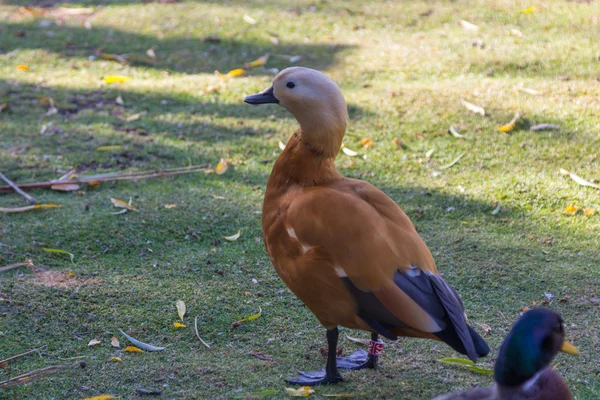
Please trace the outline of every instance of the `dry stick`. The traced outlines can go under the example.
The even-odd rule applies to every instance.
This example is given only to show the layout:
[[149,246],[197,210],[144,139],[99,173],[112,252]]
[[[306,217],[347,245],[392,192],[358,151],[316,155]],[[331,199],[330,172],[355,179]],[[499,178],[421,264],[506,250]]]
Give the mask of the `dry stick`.
[[22,357],[38,351],[48,346],[46,346],[46,345],[39,348],[33,349],[21,354],[19,354],[3,360],[0,360],[0,365],[2,365],[9,362]]
[[[197,172],[202,172],[208,169],[204,166],[192,166],[190,167],[178,168],[167,170],[143,171],[127,174],[106,174],[83,177],[76,179],[71,179],[67,181],[60,181],[56,180],[24,184],[17,186],[21,189],[27,190],[41,188],[47,188],[59,183],[64,183],[66,182],[75,184],[80,183],[100,182],[109,181],[123,181],[144,179],[153,178],[161,178],[180,175]],[[0,193],[14,190],[11,186],[0,186]]]
[[35,379],[53,374],[62,370],[64,370],[75,366],[80,365],[80,362],[75,362],[75,363],[59,365],[55,366],[51,366],[36,370],[28,372],[19,376],[0,382],[0,388],[2,388],[28,383]]
[[0,273],[14,269],[21,267],[21,266],[34,267],[34,265],[32,261],[28,259],[26,262],[22,262],[13,264],[0,268]]
[[29,203],[33,204],[37,204],[37,201],[22,190],[13,182],[9,179],[2,173],[0,171],[0,179],[4,180],[14,191],[26,198]]

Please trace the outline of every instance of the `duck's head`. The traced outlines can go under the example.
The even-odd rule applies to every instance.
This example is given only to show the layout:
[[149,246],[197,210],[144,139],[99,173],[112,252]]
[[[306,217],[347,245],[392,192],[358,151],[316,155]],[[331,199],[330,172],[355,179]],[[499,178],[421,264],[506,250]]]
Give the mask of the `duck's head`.
[[559,351],[574,355],[580,354],[577,348],[564,339],[564,324],[560,315],[553,311],[542,308],[536,308],[528,311],[521,316],[514,325],[501,347],[494,369],[494,379],[499,385],[510,386],[517,386],[523,384],[548,365]]
[[271,87],[260,93],[246,97],[244,101],[250,104],[261,104],[276,103],[287,109],[300,123],[302,140],[319,153],[327,157],[335,157],[339,151],[345,131],[348,116],[346,103],[341,91],[337,84],[324,74],[312,69],[301,67],[292,67],[283,70],[276,76]]

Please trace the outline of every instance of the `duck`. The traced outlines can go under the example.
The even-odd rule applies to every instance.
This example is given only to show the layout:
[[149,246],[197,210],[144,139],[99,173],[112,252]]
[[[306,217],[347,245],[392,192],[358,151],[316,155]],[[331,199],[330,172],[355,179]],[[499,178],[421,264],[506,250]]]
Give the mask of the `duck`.
[[[299,377],[287,379],[287,383],[308,386],[331,384],[344,381],[338,369],[376,369],[384,344],[380,336],[394,341],[400,337],[426,338],[443,342],[474,361],[489,353],[489,347],[481,336],[467,323],[463,303],[456,291],[441,278],[431,253],[409,218],[395,202],[382,191],[366,181],[344,177],[336,168],[334,161],[340,150],[347,126],[348,116],[346,101],[339,86],[323,72],[303,67],[291,67],[278,72],[269,88],[259,93],[245,97],[244,102],[253,105],[277,104],[287,110],[300,124],[276,160],[267,182],[262,211],[262,229],[266,250],[279,277],[316,317],[325,330],[328,348],[327,364],[324,370],[313,372],[299,371]],[[370,332],[369,352],[358,351],[346,357],[335,357],[340,327]]]
[[494,385],[490,387],[475,388],[468,391],[437,396],[434,400],[572,400],[573,396],[566,383],[560,375],[548,365],[560,351],[573,355],[579,355],[579,350],[564,338],[564,322],[559,314],[551,310],[543,308],[534,308],[524,313],[515,323],[501,346],[494,368]]

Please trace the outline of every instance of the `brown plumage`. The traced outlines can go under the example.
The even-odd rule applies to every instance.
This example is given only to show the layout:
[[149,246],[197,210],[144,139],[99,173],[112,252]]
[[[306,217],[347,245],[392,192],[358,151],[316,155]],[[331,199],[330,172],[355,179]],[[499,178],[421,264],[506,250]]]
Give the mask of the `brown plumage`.
[[399,335],[443,340],[474,359],[488,353],[487,345],[465,322],[464,311],[458,295],[441,279],[431,253],[416,231],[408,216],[384,193],[367,182],[343,177],[335,168],[334,161],[340,149],[346,128],[347,110],[345,101],[338,86],[322,73],[305,68],[296,67],[284,70],[276,77],[272,88],[246,99],[251,104],[278,103],[292,113],[300,123],[300,129],[293,134],[275,164],[267,184],[262,216],[265,245],[276,271],[289,288],[315,315],[323,326],[337,335],[338,326],[378,333],[392,339]]

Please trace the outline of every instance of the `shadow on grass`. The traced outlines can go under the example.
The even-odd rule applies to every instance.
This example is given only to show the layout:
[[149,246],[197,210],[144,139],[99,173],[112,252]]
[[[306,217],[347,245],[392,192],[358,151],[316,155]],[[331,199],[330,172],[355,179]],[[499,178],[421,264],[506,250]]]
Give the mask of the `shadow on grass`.
[[[212,73],[216,70],[224,73],[232,69],[243,67],[244,64],[268,53],[273,55],[269,60],[268,67],[281,69],[290,66],[289,56],[302,56],[302,65],[317,69],[326,69],[335,63],[337,54],[353,47],[349,45],[282,43],[276,46],[270,42],[267,34],[255,40],[244,39],[245,33],[254,27],[250,25],[240,27],[233,33],[215,31],[213,36],[208,38],[182,37],[158,39],[156,35],[128,32],[99,26],[89,30],[84,27],[66,24],[41,27],[37,20],[26,22],[5,23],[0,35],[0,54],[25,49],[38,49],[58,54],[62,57],[77,59],[83,61],[99,53],[120,55],[125,54],[132,55],[131,64],[145,67],[190,74],[203,73]],[[266,75],[265,69],[255,69],[248,70],[249,75]],[[151,48],[158,54],[155,59],[146,56],[146,51]],[[122,67],[117,61],[113,61],[115,66]]]

